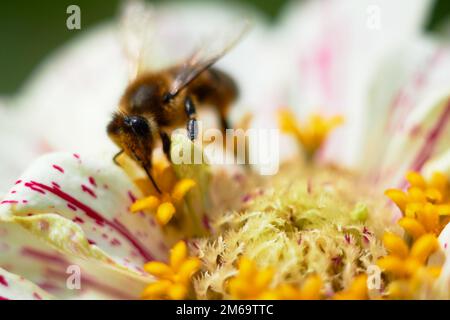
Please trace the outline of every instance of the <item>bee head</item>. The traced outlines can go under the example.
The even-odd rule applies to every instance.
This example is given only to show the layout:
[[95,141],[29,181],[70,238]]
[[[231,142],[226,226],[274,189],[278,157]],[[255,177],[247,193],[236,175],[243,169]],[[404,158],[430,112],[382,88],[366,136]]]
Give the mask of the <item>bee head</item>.
[[140,164],[141,166],[151,168],[151,157],[154,144],[154,133],[156,129],[156,125],[150,120],[144,117],[136,115],[128,115],[121,113],[115,113],[107,127],[107,132],[110,138],[129,156]]

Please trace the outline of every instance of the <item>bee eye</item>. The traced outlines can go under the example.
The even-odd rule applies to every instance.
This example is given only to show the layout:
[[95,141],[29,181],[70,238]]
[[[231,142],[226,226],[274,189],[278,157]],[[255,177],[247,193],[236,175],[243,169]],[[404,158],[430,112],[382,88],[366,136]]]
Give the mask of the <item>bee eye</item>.
[[140,116],[129,116],[131,117],[126,117],[124,121],[126,125],[130,127],[133,131],[136,134],[142,136],[151,134],[150,133],[150,128],[147,120],[144,118]]

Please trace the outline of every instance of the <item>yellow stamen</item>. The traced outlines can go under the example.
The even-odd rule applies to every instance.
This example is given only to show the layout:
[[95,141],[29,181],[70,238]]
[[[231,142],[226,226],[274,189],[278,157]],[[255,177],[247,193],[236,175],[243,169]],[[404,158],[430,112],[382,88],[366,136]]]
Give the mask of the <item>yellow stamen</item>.
[[383,270],[396,276],[397,277],[403,277],[407,275],[407,272],[405,268],[404,261],[400,258],[396,256],[393,256],[389,255],[381,258],[377,261],[377,265]]
[[179,205],[184,198],[188,191],[192,189],[196,184],[194,180],[190,179],[182,179],[177,182],[173,168],[169,164],[156,162],[153,167],[152,172],[158,185],[161,189],[162,193],[157,192],[152,188],[148,188],[148,181],[140,179],[135,182],[143,191],[150,190],[151,195],[138,200],[130,206],[130,212],[148,211],[154,214],[158,223],[161,225],[166,225],[172,218],[176,212],[176,205]]
[[[400,237],[390,233],[386,233],[383,238],[383,242],[390,254],[387,256],[380,258],[377,263],[384,271],[389,273],[398,278],[411,277],[415,275],[425,264],[429,256],[439,248],[439,244],[437,238],[431,234],[423,234],[414,242],[410,250],[409,250],[405,241]],[[406,219],[411,219],[405,221],[415,221],[410,218],[403,218]]]
[[439,243],[437,239],[434,235],[430,234],[426,234],[421,236],[418,240],[414,242],[413,247],[412,245],[410,256],[415,259],[417,259],[421,264],[425,263],[429,256],[437,250],[439,249]]
[[172,218],[176,211],[175,207],[174,206],[171,202],[165,202],[161,204],[158,207],[156,214],[156,218],[157,222],[161,225],[166,225]]
[[408,172],[406,175],[406,180],[410,183],[411,187],[416,187],[422,189],[426,188],[427,184],[425,180],[419,173],[415,172]]
[[414,172],[410,172],[405,176],[410,185],[406,193],[398,189],[389,189],[385,191],[385,195],[389,197],[400,209],[407,219],[400,220],[400,224],[412,237],[416,239],[426,233],[430,233],[438,235],[444,227],[450,220],[439,218],[442,216],[450,215],[450,211],[449,184],[446,176],[438,172],[434,173],[428,182],[418,173]]
[[274,296],[269,287],[273,277],[273,270],[269,268],[258,270],[254,262],[244,257],[239,260],[238,267],[239,272],[238,275],[230,279],[228,286],[229,292],[232,298],[237,299],[266,299]]
[[275,288],[275,299],[288,300],[316,300],[320,299],[321,295],[321,291],[323,283],[319,276],[313,275],[308,277],[300,288],[295,287],[289,284],[283,284]]
[[335,116],[327,119],[319,115],[311,115],[306,123],[300,124],[295,121],[295,115],[290,111],[286,109],[278,111],[278,120],[281,131],[288,134],[293,135],[302,146],[307,154],[312,157],[322,145],[332,130],[343,123],[343,118],[340,116]]
[[350,285],[348,289],[342,291],[335,294],[334,299],[339,300],[363,300],[368,299],[367,279],[367,275],[363,274],[356,277]]
[[145,299],[171,299],[176,300],[186,298],[189,292],[190,284],[190,280],[195,273],[199,270],[201,266],[199,258],[188,257],[187,247],[184,241],[179,241],[172,249],[170,253],[170,263],[166,264],[161,262],[152,261],[145,264],[144,269],[156,278],[155,282],[148,285],[141,295]]
[[182,179],[176,183],[173,188],[172,193],[172,199],[176,202],[178,202],[182,200],[187,192],[193,188],[196,184],[194,180],[190,179]]
[[398,236],[391,233],[385,233],[383,237],[383,243],[390,253],[401,258],[406,258],[408,255],[409,251],[408,247],[404,241],[403,240],[403,239]]
[[416,219],[408,217],[404,217],[399,220],[398,223],[409,235],[415,239],[419,238],[421,236],[426,233],[425,229]]
[[167,278],[173,275],[173,271],[171,267],[164,263],[160,262],[150,262],[144,265],[144,269],[146,272],[151,274],[159,278]]
[[285,283],[271,289],[271,285],[274,275],[274,269],[268,268],[258,270],[254,262],[244,257],[238,262],[238,274],[230,279],[228,285],[229,292],[232,298],[237,299],[271,299],[294,300],[306,300],[319,299],[321,294],[322,284],[321,278],[316,275],[309,276],[304,282],[302,286],[298,288],[290,284]]
[[134,213],[135,212],[137,212],[148,209],[153,210],[157,208],[160,204],[160,200],[155,196],[150,196],[138,200],[133,203],[130,208],[130,211]]
[[170,265],[172,269],[177,270],[179,269],[182,264],[186,259],[188,254],[188,250],[186,245],[184,241],[180,241],[171,249],[170,256]]

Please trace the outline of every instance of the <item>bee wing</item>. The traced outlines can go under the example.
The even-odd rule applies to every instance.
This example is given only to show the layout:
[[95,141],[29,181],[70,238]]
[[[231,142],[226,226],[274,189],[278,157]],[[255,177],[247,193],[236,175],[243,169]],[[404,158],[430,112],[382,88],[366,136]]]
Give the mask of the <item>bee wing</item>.
[[203,71],[207,69],[216,62],[234,47],[242,38],[250,28],[250,20],[243,20],[235,24],[233,28],[224,32],[215,32],[209,40],[203,41],[204,45],[200,47],[191,54],[187,60],[181,64],[179,70],[175,76],[169,91],[170,96],[175,96],[178,92],[184,88],[192,81]]
[[156,71],[165,68],[169,64],[168,49],[164,47],[162,43],[166,35],[162,34],[161,30],[167,27],[167,22],[165,17],[161,17],[161,13],[152,5],[140,0],[130,0],[125,1],[121,9],[120,24],[120,35],[125,55],[129,63],[130,78],[132,79],[142,73],[149,71]]

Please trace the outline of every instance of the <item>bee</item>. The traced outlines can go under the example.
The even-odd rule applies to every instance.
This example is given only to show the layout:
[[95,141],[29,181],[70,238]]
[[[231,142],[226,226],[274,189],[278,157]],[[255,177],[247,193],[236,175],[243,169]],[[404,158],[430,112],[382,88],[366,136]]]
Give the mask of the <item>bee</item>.
[[145,171],[157,191],[161,192],[151,174],[152,162],[152,153],[159,139],[162,144],[162,148],[166,156],[170,161],[170,144],[169,131],[185,124],[189,138],[193,141],[198,135],[197,108],[203,106],[212,106],[216,109],[220,120],[221,128],[224,132],[229,126],[227,119],[228,110],[237,97],[238,89],[234,80],[226,73],[211,66],[217,61],[236,44],[247,29],[247,24],[242,28],[219,47],[212,50],[207,50],[203,47],[196,51],[180,64],[168,67],[158,71],[146,70],[140,71],[127,87],[119,103],[118,111],[114,113],[107,127],[107,132],[112,141],[121,149],[114,158],[114,163],[120,154],[124,153],[139,164]]

